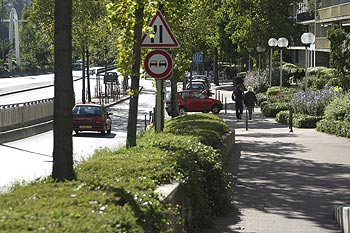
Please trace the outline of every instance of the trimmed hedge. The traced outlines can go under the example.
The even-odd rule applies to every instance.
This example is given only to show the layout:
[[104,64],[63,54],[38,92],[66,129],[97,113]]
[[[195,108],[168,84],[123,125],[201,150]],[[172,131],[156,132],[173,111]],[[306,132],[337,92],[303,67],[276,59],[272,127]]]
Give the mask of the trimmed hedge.
[[[218,132],[221,137],[227,128],[220,117],[210,114],[188,114],[167,122],[166,127],[179,134],[167,133],[167,132],[156,134],[152,131],[145,132],[142,137],[138,139],[138,145],[129,149],[123,148],[117,151],[101,150],[90,159],[75,167],[77,180],[69,182],[56,182],[49,178],[37,181],[25,186],[15,186],[11,192],[0,194],[0,231],[7,232],[123,232],[169,232],[170,221],[166,214],[170,212],[176,214],[180,222],[185,222],[186,232],[199,232],[201,227],[209,226],[216,215],[224,213],[232,207],[232,201],[227,189],[228,185],[222,166],[222,156],[219,151],[201,142],[202,135],[195,135],[205,129]],[[191,206],[191,219],[186,221],[178,216],[179,210],[161,202],[159,197],[154,191],[158,185],[175,182],[180,182],[184,184]],[[191,125],[192,129],[191,135],[180,135],[183,130],[184,122]],[[217,140],[214,144],[218,145],[221,140]]]
[[222,145],[222,135],[228,132],[228,126],[222,121],[217,121],[217,116],[210,114],[187,114],[174,118],[173,120],[166,123],[164,131],[166,133],[170,133],[178,135],[189,135],[198,137],[199,141],[214,148],[220,148]]
[[[316,126],[317,122],[321,120],[323,118],[319,116],[314,116],[303,114],[294,113],[293,116],[292,126],[294,127],[301,128],[316,128]],[[282,124],[289,125],[290,111],[288,110],[284,110],[286,111],[280,111],[276,116],[275,120],[280,123]]]
[[276,117],[277,113],[284,110],[288,110],[290,108],[290,104],[289,103],[281,102],[272,102],[274,103],[268,102],[263,102],[260,106],[262,114],[267,117]]

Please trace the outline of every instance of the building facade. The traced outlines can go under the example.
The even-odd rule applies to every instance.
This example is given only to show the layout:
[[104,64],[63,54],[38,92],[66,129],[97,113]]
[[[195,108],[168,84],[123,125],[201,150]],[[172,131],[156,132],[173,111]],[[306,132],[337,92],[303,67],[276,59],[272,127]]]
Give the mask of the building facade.
[[309,66],[329,66],[330,41],[327,38],[327,32],[331,25],[336,24],[341,24],[346,31],[350,31],[350,0],[313,0],[317,3],[309,6],[308,1],[304,0],[296,4],[296,17],[295,15],[296,22],[304,25],[308,26],[308,31],[314,34],[316,38],[315,44],[310,46],[308,49],[310,54],[309,58]]

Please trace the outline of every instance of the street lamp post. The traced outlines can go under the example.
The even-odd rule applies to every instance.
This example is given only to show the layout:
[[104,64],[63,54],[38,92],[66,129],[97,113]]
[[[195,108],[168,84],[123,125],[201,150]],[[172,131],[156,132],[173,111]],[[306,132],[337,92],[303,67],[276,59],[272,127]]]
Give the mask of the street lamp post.
[[283,48],[286,48],[288,45],[288,40],[285,38],[283,37],[278,39],[277,44],[280,49],[280,99],[282,96],[282,66],[283,52]]
[[270,47],[270,55],[269,70],[269,75],[270,83],[269,87],[273,86],[272,85],[272,61],[273,51],[273,47],[276,47],[277,45],[277,40],[275,38],[271,38],[268,40],[268,44]]
[[262,53],[265,51],[265,47],[261,46],[260,44],[259,47],[258,45],[256,49],[258,53],[258,62],[259,62],[258,66],[258,70],[260,71],[261,65],[261,53]]
[[309,33],[303,33],[301,37],[301,40],[302,42],[305,46],[305,91],[307,90],[307,86],[308,70],[307,72],[308,66],[308,54],[307,47],[315,42],[315,35],[313,33],[307,32]]
[[250,61],[251,55],[250,54],[252,53],[253,49],[251,48],[249,48],[247,49],[248,53],[248,69],[250,72],[251,68],[251,59]]

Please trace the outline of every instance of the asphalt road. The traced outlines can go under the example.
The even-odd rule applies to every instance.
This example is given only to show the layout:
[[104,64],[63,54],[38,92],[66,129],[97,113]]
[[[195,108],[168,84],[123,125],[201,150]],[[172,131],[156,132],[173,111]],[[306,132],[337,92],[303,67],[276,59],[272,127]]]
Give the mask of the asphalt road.
[[[17,182],[27,182],[42,177],[44,177],[51,174],[52,168],[53,136],[53,131],[47,132],[23,139],[7,143],[0,144],[0,190],[6,190],[6,186],[10,185]],[[81,162],[93,155],[95,151],[104,148],[108,148],[115,150],[125,145],[127,132],[129,101],[126,100],[110,107],[110,112],[113,113],[112,118],[112,133],[107,135],[101,135],[98,133],[89,132],[76,135],[73,132],[73,154],[75,163]],[[138,119],[138,132],[144,130],[145,126],[145,119],[149,120],[149,112],[153,110],[155,103],[155,90],[151,80],[141,80],[140,84],[143,88],[139,98]],[[22,85],[30,85],[30,79],[24,77]],[[0,89],[5,87],[4,80],[0,80]],[[28,91],[26,95],[30,95]]]

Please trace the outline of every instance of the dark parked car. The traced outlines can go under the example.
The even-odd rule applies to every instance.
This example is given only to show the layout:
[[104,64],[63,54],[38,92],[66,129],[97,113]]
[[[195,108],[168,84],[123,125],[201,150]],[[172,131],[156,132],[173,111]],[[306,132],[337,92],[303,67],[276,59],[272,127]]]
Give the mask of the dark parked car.
[[201,81],[193,81],[191,82],[186,85],[186,89],[189,90],[207,90],[209,89],[205,83]]
[[104,107],[100,105],[96,104],[77,104],[72,108],[73,118],[73,132],[78,133],[81,131],[98,131],[103,134],[107,133],[111,133],[111,126],[112,122],[110,117],[108,113]]
[[[177,92],[179,111],[180,109],[180,114],[182,114],[186,112],[207,112],[211,111],[215,114],[217,114],[222,110],[223,106],[220,100],[209,98],[205,92],[196,90],[185,90]],[[169,101],[167,102],[166,103],[166,110],[169,115],[171,115],[171,102]]]
[[193,80],[186,85],[186,90],[198,90],[205,91],[205,94],[206,92],[208,97],[212,96],[213,93],[211,91],[209,87],[204,80],[196,79],[197,80]]
[[192,80],[197,80],[199,79],[205,81],[205,82],[209,89],[211,85],[210,82],[209,77],[208,77],[205,75],[194,74],[192,77]]
[[104,77],[104,84],[108,83],[107,82],[111,83],[112,82],[115,84],[119,85],[119,81],[117,72],[107,72]]

